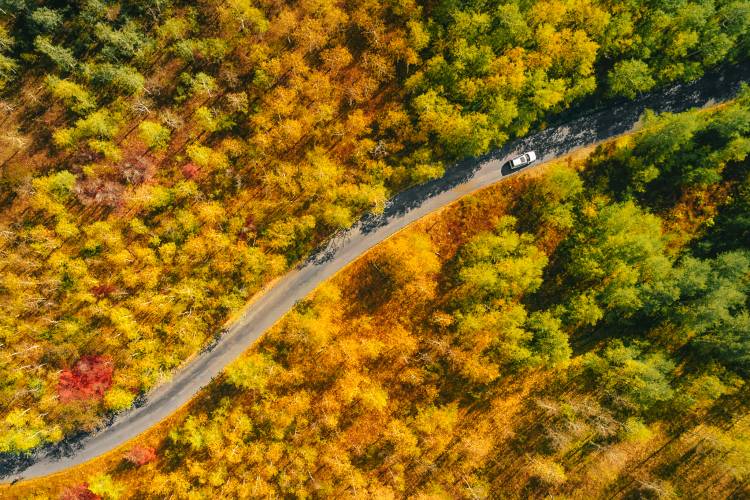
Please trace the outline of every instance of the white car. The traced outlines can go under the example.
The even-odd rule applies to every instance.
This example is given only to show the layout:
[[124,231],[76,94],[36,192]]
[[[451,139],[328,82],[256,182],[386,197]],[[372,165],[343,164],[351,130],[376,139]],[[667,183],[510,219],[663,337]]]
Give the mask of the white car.
[[534,151],[530,151],[523,154],[513,159],[509,162],[511,169],[517,169],[522,167],[528,165],[533,162],[537,159],[536,153]]

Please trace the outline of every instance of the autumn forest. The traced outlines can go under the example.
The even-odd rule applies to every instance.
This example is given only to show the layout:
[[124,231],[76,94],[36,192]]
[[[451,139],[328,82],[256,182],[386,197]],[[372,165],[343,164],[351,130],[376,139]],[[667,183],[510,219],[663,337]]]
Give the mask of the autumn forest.
[[[91,432],[136,404],[219,337],[248,301],[366,213],[381,213],[394,193],[443,176],[456,162],[484,154],[549,126],[556,118],[637,99],[651,91],[695,80],[717,68],[750,65],[750,2],[739,0],[356,0],[345,2],[317,0],[78,0],[74,1],[0,0],[0,467],[74,436]],[[733,100],[677,114],[645,112],[636,129],[466,196],[386,240],[314,291],[180,411],[131,442],[98,459],[50,478],[0,486],[0,498],[54,498],[743,498],[750,495],[750,139],[750,87],[743,86]]]

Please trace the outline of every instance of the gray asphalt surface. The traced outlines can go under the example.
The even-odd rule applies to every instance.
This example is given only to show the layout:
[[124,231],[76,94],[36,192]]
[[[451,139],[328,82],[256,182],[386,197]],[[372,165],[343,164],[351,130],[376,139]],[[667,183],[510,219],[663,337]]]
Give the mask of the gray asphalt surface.
[[750,80],[750,64],[723,69],[690,84],[680,84],[659,92],[647,95],[636,101],[615,103],[606,108],[575,116],[569,112],[558,120],[569,120],[514,142],[490,154],[461,163],[448,170],[444,177],[400,193],[390,200],[383,214],[367,216],[350,229],[338,235],[302,265],[288,273],[257,299],[215,344],[176,372],[171,380],[149,393],[142,405],[115,417],[111,423],[96,433],[74,437],[56,445],[45,447],[26,457],[13,457],[0,460],[0,481],[5,482],[45,476],[88,461],[132,439],[170,415],[190,400],[231,362],[249,348],[264,332],[321,283],[374,246],[411,223],[475,190],[498,182],[519,171],[511,171],[506,163],[509,158],[528,150],[535,150],[541,160],[529,168],[565,155],[577,149],[626,133],[635,127],[645,109],[677,112],[726,100],[735,95],[741,82]]

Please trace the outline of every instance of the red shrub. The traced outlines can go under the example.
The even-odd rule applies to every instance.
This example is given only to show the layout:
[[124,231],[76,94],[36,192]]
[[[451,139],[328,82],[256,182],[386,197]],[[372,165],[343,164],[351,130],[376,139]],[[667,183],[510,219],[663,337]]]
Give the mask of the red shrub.
[[84,356],[78,360],[72,369],[61,371],[58,386],[58,394],[61,401],[66,402],[77,400],[101,399],[106,391],[112,384],[113,365],[109,357],[101,356]]
[[109,284],[101,284],[91,288],[91,292],[98,298],[106,297],[110,295],[116,291],[116,286]]
[[256,231],[257,229],[255,218],[252,214],[251,214],[246,217],[245,222],[243,228],[244,229],[248,231]]
[[75,486],[71,486],[62,492],[59,498],[61,500],[100,500],[101,497],[90,491],[87,483],[83,483]]
[[253,215],[248,215],[245,220],[244,224],[239,232],[239,236],[244,237],[247,241],[256,234],[257,228]]
[[124,457],[125,459],[135,465],[139,466],[144,465],[153,461],[156,459],[156,453],[153,447],[136,444]]
[[182,172],[185,178],[189,179],[193,179],[199,175],[200,171],[199,167],[192,163],[188,163],[182,167]]

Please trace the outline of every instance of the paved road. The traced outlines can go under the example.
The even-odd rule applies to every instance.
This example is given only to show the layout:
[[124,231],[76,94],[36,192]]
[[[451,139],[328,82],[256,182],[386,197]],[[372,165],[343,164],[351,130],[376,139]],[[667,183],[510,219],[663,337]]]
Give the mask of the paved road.
[[132,439],[170,415],[187,402],[228,364],[239,356],[270,327],[318,285],[374,246],[411,223],[475,190],[496,183],[513,174],[505,163],[511,156],[526,150],[536,150],[542,163],[563,156],[577,149],[630,131],[637,123],[643,111],[648,108],[659,111],[681,111],[692,107],[708,105],[731,98],[736,92],[741,82],[750,80],[750,65],[722,70],[690,84],[678,85],[663,91],[645,96],[638,101],[616,103],[605,109],[574,117],[568,113],[567,123],[554,125],[543,131],[513,142],[501,149],[485,156],[460,163],[448,171],[444,177],[398,194],[387,205],[382,215],[366,217],[352,228],[336,237],[305,263],[286,275],[249,307],[242,317],[229,329],[211,349],[204,352],[177,372],[169,382],[149,393],[141,406],[116,417],[111,424],[97,433],[67,440],[61,444],[42,449],[23,460],[13,459],[0,462],[0,477],[3,482],[45,476],[88,461]]

